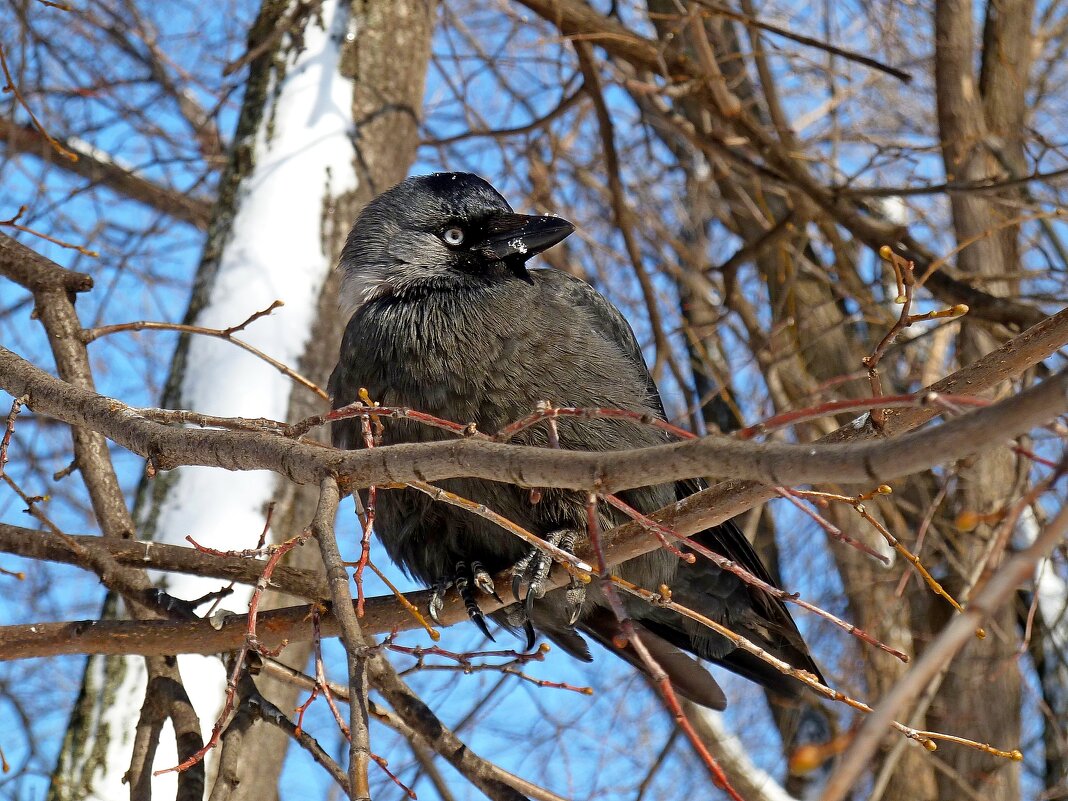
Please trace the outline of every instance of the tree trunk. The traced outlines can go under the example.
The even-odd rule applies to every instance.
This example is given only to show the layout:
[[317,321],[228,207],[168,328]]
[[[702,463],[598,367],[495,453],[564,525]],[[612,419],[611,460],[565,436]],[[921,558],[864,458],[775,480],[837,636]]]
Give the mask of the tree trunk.
[[[403,178],[413,159],[434,15],[433,0],[357,0],[351,3],[325,2],[309,16],[305,10],[285,36],[275,38],[250,64],[242,110],[184,322],[215,327],[231,326],[276,298],[253,307],[260,278],[269,293],[285,293],[286,306],[241,333],[246,339],[267,341],[261,347],[322,387],[336,358],[341,329],[333,267],[354,216],[375,193]],[[129,762],[129,741],[145,681],[143,661],[134,659],[90,659],[52,784],[50,799],[119,798],[131,792],[120,784]],[[138,503],[139,536],[177,542],[190,533],[201,543],[220,549],[253,547],[263,525],[267,500],[276,503],[271,526],[274,537],[284,539],[299,533],[311,518],[315,500],[302,489],[262,475],[225,489],[217,496],[240,508],[241,523],[217,505],[197,524],[188,503],[176,508],[173,500],[198,480],[195,470],[181,470],[143,482]],[[181,338],[163,400],[165,406],[225,414],[246,414],[292,420],[325,410],[325,401],[299,386],[295,392],[268,374],[261,383],[217,363],[233,356],[202,339]],[[238,760],[235,798],[274,799],[288,739],[275,727],[253,726],[243,739],[242,749],[257,758]],[[217,658],[180,659],[205,731],[210,731],[220,703],[224,682]],[[249,33],[249,51],[268,41],[275,26],[292,18],[298,4],[267,0]],[[297,690],[261,677],[258,689],[284,711],[294,709]],[[305,180],[290,175],[289,187],[272,184],[270,166],[305,157]],[[334,107],[302,106],[301,89],[320,92],[326,85]],[[189,598],[219,586],[178,581],[167,586],[176,595]],[[307,665],[309,649],[293,647],[282,658],[299,669]],[[269,246],[272,232],[303,242],[303,250]],[[237,612],[248,600],[248,588],[240,588],[225,604]],[[320,567],[313,550],[295,555],[301,566]],[[239,476],[214,473],[207,479],[216,489]],[[174,752],[162,747],[157,768],[174,765]],[[262,275],[241,271],[259,256],[264,261]],[[270,278],[270,270],[289,271],[290,280]],[[240,399],[252,397],[257,406],[239,410]],[[160,786],[157,795],[174,797],[173,788]],[[402,62],[392,58],[398,46],[408,54]],[[312,196],[298,191],[312,184],[319,190]],[[267,607],[282,601],[268,597]]]

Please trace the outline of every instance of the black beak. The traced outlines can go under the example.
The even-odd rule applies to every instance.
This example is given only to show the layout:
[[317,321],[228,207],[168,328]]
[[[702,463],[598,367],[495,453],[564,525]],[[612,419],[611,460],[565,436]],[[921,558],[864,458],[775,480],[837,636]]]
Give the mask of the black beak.
[[574,231],[574,226],[569,222],[561,218],[548,216],[532,216],[516,214],[502,214],[490,222],[487,228],[483,248],[495,257],[502,260],[517,260],[521,263],[541,252],[559,243]]

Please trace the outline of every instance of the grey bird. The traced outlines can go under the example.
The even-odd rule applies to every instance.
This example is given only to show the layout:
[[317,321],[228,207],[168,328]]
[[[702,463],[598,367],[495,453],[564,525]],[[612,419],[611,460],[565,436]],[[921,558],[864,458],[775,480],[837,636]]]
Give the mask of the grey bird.
[[[362,388],[382,406],[405,406],[493,434],[547,402],[556,407],[617,408],[665,419],[665,409],[625,316],[587,283],[560,270],[527,268],[531,257],[565,239],[575,228],[558,217],[518,215],[486,181],[469,173],[442,173],[408,179],[372,200],[357,218],[340,258],[342,302],[353,310],[329,384],[334,409],[356,401]],[[514,631],[526,627],[531,645],[535,629],[580,660],[592,660],[583,633],[644,670],[631,644],[621,645],[619,625],[596,581],[543,592],[551,561],[490,521],[408,488],[378,492],[375,532],[389,554],[409,575],[440,592],[455,585],[475,621],[489,634],[473,598],[475,590],[492,591],[490,575],[512,568],[514,595],[525,599],[493,614],[494,620]],[[723,624],[793,666],[821,675],[783,603],[701,558],[690,566],[663,548],[617,566],[620,576],[650,589],[670,585],[674,600]],[[628,598],[626,608],[641,639],[681,693],[706,707],[723,709],[727,702],[720,687],[693,654],[755,681],[786,700],[800,696],[803,686],[704,626],[667,609]],[[536,492],[504,482],[461,478],[439,482],[442,488],[484,505],[555,545],[569,550],[586,537],[587,513],[584,493],[552,489]],[[557,424],[559,448],[603,452],[657,445],[671,438],[655,427],[617,419],[560,419]],[[772,579],[738,526],[732,521],[696,534],[694,541],[732,560],[770,584]],[[698,479],[619,492],[622,501],[648,514],[703,488]],[[453,435],[409,420],[385,420],[382,445],[439,440]],[[360,422],[349,418],[333,424],[333,444],[343,449],[363,446]],[[547,423],[521,431],[512,443],[549,447]],[[602,503],[598,514],[603,530],[627,520],[626,515]]]

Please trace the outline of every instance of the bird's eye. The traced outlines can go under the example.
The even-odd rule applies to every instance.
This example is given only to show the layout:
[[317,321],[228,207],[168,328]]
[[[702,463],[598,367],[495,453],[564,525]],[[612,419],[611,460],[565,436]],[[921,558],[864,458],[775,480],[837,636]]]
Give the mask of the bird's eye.
[[454,226],[447,229],[443,232],[442,237],[443,241],[448,245],[453,247],[461,245],[465,238],[463,229]]

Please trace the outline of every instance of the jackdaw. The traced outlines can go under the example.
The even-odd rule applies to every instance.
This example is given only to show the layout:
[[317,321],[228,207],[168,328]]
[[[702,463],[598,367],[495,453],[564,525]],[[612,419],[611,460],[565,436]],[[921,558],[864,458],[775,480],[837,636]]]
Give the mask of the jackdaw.
[[[410,178],[373,199],[359,215],[340,257],[342,303],[353,309],[329,385],[335,409],[358,400],[361,388],[380,405],[409,407],[492,434],[546,402],[556,407],[614,408],[665,419],[664,407],[629,324],[618,310],[586,282],[556,269],[528,269],[528,259],[565,239],[575,228],[560,217],[516,215],[505,199],[483,179],[469,173],[442,173]],[[619,625],[596,581],[542,593],[550,560],[490,521],[411,489],[388,489],[378,492],[375,531],[390,556],[411,576],[438,591],[455,585],[484,631],[486,625],[471,598],[475,588],[492,591],[490,575],[512,567],[516,599],[526,585],[526,598],[493,614],[495,620],[513,630],[532,627],[580,660],[592,659],[582,632],[642,669],[631,645],[620,646]],[[701,558],[690,566],[662,548],[617,566],[620,576],[650,589],[670,585],[673,599],[725,625],[792,665],[820,675],[784,604]],[[708,707],[722,709],[727,700],[714,679],[690,654],[721,665],[787,698],[798,696],[803,686],[700,624],[667,609],[628,598],[626,608],[642,640],[681,693]],[[484,505],[557,546],[570,549],[587,534],[585,493],[553,489],[535,490],[483,479],[460,478],[439,482],[442,488]],[[671,438],[658,428],[619,419],[560,419],[556,424],[559,448],[590,451],[620,450],[662,444]],[[770,584],[770,575],[737,525],[731,521],[696,534],[694,541],[725,556]],[[619,492],[622,501],[648,514],[703,488],[699,480],[682,481]],[[382,444],[425,442],[453,436],[436,428],[401,419],[384,421]],[[332,439],[338,448],[356,448],[364,444],[358,418],[335,422]],[[516,435],[514,443],[548,447],[550,427],[543,422]],[[626,515],[602,503],[599,508],[602,529],[627,521]]]

